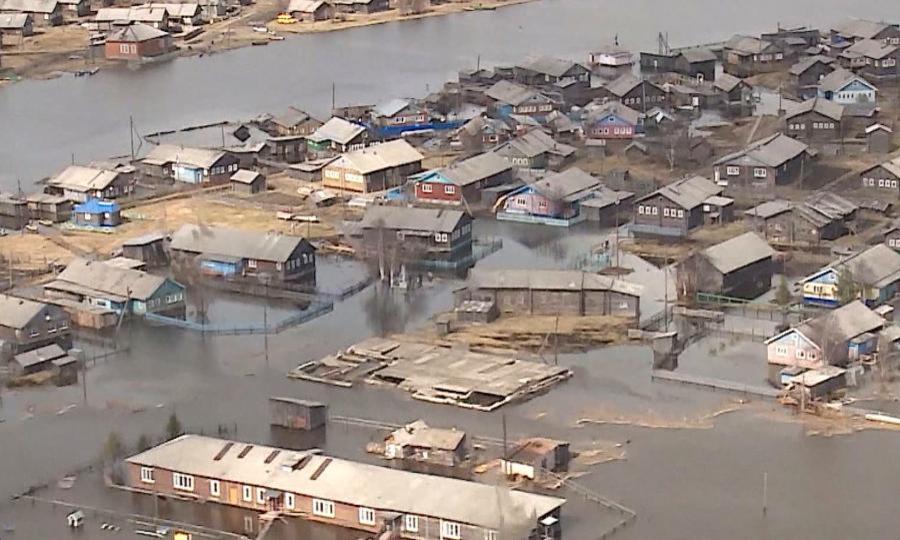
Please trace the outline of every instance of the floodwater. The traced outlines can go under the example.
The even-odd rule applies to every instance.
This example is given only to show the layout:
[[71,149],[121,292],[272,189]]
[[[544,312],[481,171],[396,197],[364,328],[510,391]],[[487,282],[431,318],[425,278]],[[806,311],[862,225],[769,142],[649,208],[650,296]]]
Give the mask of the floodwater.
[[[373,287],[335,306],[333,313],[269,338],[267,358],[263,336],[205,336],[168,329],[127,326],[120,339],[130,345],[129,353],[99,361],[88,372],[87,407],[82,406],[83,386],[4,391],[0,411],[0,500],[43,482],[50,482],[99,458],[104,439],[113,430],[132,446],[141,434],[159,438],[173,410],[190,432],[216,433],[221,425],[236,431],[237,439],[270,443],[266,399],[277,394],[328,402],[332,414],[401,423],[422,417],[434,425],[457,426],[475,436],[501,437],[504,415],[511,440],[538,434],[571,440],[575,450],[591,450],[597,442],[622,444],[627,459],[592,467],[578,482],[637,511],[638,521],[613,538],[759,538],[816,537],[826,539],[891,537],[900,525],[900,516],[878,501],[893,500],[900,473],[886,458],[900,449],[897,433],[872,431],[831,438],[811,437],[775,403],[737,404],[731,395],[650,380],[651,354],[644,346],[622,346],[559,356],[558,361],[576,373],[571,380],[529,401],[486,413],[415,401],[398,389],[361,385],[353,390],[287,379],[284,374],[297,363],[331,353],[375,333],[381,322],[373,320]],[[478,234],[503,237],[505,249],[478,263],[488,267],[563,268],[604,237],[582,227],[568,232],[513,224],[478,223]],[[428,324],[429,315],[449,307],[456,282],[435,279],[407,298],[397,297],[405,326]],[[364,460],[363,447],[380,433],[332,424],[325,438],[325,448],[337,456]],[[574,499],[564,519],[570,540],[588,539],[607,520]],[[20,504],[0,506],[0,524],[12,524],[22,538],[39,538],[46,525]],[[726,347],[710,362],[728,366],[712,375],[758,372],[745,348]],[[116,493],[93,487],[93,504],[126,510]],[[768,513],[762,515],[762,475],[768,474]],[[703,348],[685,365],[702,373]],[[737,407],[741,410],[713,418],[712,413]],[[311,539],[343,537],[310,532]],[[64,512],[56,510],[51,519],[62,520]],[[593,419],[595,423],[579,425],[579,419]]]
[[665,2],[658,0],[545,0],[489,12],[473,12],[331,33],[298,36],[264,47],[251,47],[211,56],[186,58],[136,71],[124,69],[104,71],[92,77],[73,78],[70,74],[50,81],[27,81],[0,89],[0,189],[13,189],[19,179],[25,187],[69,163],[73,155],[79,161],[129,154],[129,116],[133,116],[138,130],[143,133],[232,118],[247,118],[296,104],[318,115],[327,115],[334,83],[337,104],[370,103],[397,96],[418,96],[437,88],[463,67],[474,67],[480,54],[482,65],[511,62],[529,55],[544,54],[583,59],[590,49],[613,42],[616,35],[622,45],[635,49],[656,49],[658,32],[667,32],[671,46],[720,41],[737,32],[756,33],[774,28],[777,23],[826,25],[849,15],[879,19],[896,18],[896,0],[791,0],[757,0],[750,10],[742,3],[707,0]]

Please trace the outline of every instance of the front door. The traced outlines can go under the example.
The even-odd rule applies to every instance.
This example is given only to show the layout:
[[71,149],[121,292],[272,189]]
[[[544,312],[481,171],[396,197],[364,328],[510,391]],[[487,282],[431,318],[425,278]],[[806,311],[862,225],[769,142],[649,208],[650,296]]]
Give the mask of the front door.
[[229,504],[236,505],[238,504],[238,491],[237,487],[229,487],[228,500]]

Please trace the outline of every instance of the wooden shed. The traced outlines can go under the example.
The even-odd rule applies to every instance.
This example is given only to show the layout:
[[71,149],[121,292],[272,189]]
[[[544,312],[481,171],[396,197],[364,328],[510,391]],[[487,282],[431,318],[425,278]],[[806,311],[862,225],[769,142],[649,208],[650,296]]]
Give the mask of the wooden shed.
[[259,172],[242,169],[234,173],[230,179],[232,190],[236,192],[248,194],[254,194],[267,191],[266,177]]
[[307,400],[283,397],[269,397],[270,421],[271,425],[290,429],[313,430],[325,425],[327,418],[327,406],[323,403]]

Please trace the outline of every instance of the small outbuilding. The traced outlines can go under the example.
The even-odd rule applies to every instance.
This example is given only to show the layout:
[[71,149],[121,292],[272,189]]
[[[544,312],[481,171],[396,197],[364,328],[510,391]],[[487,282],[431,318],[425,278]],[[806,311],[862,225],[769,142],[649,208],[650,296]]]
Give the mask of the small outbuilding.
[[678,277],[679,291],[690,293],[707,293],[749,299],[756,298],[770,289],[773,275],[773,257],[775,252],[766,241],[754,232],[748,232],[694,254],[678,265]]
[[569,442],[543,438],[531,438],[523,441],[505,457],[501,461],[501,469],[506,476],[515,476],[527,478],[533,480],[539,480],[548,472],[559,472],[568,470],[569,463],[571,458]]
[[91,199],[86,202],[75,206],[73,216],[74,221],[76,225],[87,227],[116,227],[122,223],[121,212],[120,206],[116,202]]
[[285,397],[269,397],[270,425],[291,429],[311,431],[325,425],[327,418],[327,405],[319,402]]
[[458,321],[470,323],[489,323],[497,319],[500,315],[497,303],[492,300],[463,300],[455,309],[456,316]]
[[417,420],[394,431],[385,440],[385,458],[390,459],[408,459],[451,467],[457,465],[465,459],[465,432],[454,429],[443,429],[430,427],[423,420]]
[[231,176],[230,181],[232,190],[236,192],[248,194],[254,194],[266,191],[267,187],[266,177],[261,172],[240,169]]
[[891,152],[891,141],[893,134],[893,129],[885,124],[879,123],[875,123],[865,129],[867,148],[868,153],[885,154]]
[[160,266],[167,266],[169,259],[165,247],[165,235],[157,233],[152,233],[126,240],[122,245],[122,256],[126,258],[143,262],[147,267]]

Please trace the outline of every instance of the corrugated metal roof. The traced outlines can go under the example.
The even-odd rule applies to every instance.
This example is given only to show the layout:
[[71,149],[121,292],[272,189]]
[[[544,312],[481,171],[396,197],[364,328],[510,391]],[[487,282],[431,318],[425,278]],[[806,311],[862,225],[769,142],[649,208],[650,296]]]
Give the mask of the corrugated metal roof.
[[488,289],[530,289],[579,291],[583,290],[606,291],[612,291],[637,297],[643,290],[641,286],[633,283],[612,277],[575,270],[555,270],[485,269],[474,268],[470,273],[469,283],[475,288]]
[[200,168],[208,169],[225,156],[225,152],[211,149],[165,144],[154,146],[142,161],[151,164],[184,164]]
[[704,255],[716,269],[725,274],[729,273],[764,259],[771,259],[775,252],[768,243],[755,233],[749,232],[710,247],[703,251]]
[[220,227],[215,227],[186,224],[173,234],[170,247],[173,250],[212,255],[216,255],[281,263],[286,262],[294,251],[308,241],[301,237]]
[[438,170],[438,172],[458,186],[466,186],[502,173],[511,169],[511,165],[499,155],[488,152],[463,160]]
[[342,145],[347,144],[365,131],[365,127],[348,121],[342,118],[337,117],[333,117],[311,134],[309,139],[315,142],[332,141]]
[[119,172],[77,165],[71,165],[54,177],[48,181],[48,185],[59,188],[74,191],[84,192],[92,190],[104,190],[119,177]]
[[436,232],[449,233],[453,231],[465,214],[458,210],[405,207],[381,206],[367,206],[363,219],[359,222],[359,226],[363,229],[383,228],[389,230],[435,233]]
[[17,329],[24,328],[29,322],[40,314],[46,305],[38,302],[2,294],[0,294],[0,326]]
[[[349,461],[317,454],[257,445],[250,445],[195,435],[184,435],[130,458],[125,462],[246,485],[252,485],[355,506],[413,515],[425,516],[492,529],[507,527],[535,526],[533,520],[554,511],[565,503],[564,499],[504,489],[499,497],[498,487],[481,483],[410,472]],[[277,450],[281,451],[274,462],[265,464],[265,459]],[[302,458],[310,460],[304,467],[296,467]],[[226,453],[222,451],[229,442],[233,444]],[[237,457],[246,450],[243,458]]]
[[345,153],[327,167],[347,169],[362,174],[369,174],[391,168],[411,164],[423,160],[424,156],[404,139],[398,139]]

